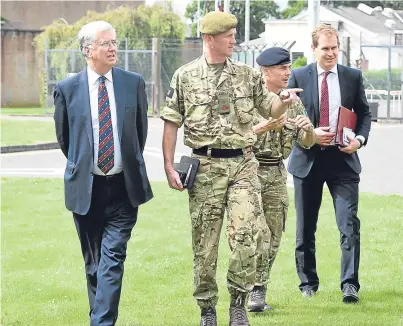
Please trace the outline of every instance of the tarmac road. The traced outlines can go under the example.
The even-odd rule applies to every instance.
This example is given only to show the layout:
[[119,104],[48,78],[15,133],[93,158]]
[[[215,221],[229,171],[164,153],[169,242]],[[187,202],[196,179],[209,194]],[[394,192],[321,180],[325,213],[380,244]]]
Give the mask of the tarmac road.
[[[359,150],[360,157],[363,168],[361,175],[360,191],[382,194],[396,194],[403,195],[403,124],[387,124],[373,123],[368,146]],[[60,150],[50,150],[46,151],[40,151],[5,154],[0,155],[1,163],[0,176],[48,177],[63,177],[65,165],[65,159]],[[163,165],[163,159],[161,146],[162,140],[163,121],[156,118],[149,118],[149,132],[144,156],[150,181],[166,181]],[[190,149],[183,145],[183,133],[181,128],[178,137],[175,159],[179,160],[180,156],[190,154]],[[292,177],[289,175],[289,185],[292,186]]]

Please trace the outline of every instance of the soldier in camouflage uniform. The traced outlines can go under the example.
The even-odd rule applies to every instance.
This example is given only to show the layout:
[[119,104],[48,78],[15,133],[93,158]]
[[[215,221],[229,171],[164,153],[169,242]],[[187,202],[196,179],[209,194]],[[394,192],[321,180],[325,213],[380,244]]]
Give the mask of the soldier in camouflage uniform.
[[[287,190],[287,171],[283,163],[284,159],[288,158],[295,143],[305,148],[309,148],[314,144],[315,140],[312,124],[307,116],[302,102],[298,100],[287,109],[287,113],[276,119],[269,119],[271,125],[268,132],[259,137],[254,146],[253,150],[259,163],[258,174],[261,185],[261,191],[262,201],[265,218],[268,228],[268,233],[263,233],[263,250],[257,261],[257,268],[255,285],[249,297],[248,304],[249,311],[260,312],[273,309],[265,301],[267,285],[271,269],[279,248],[282,234],[285,228],[289,200]],[[256,60],[262,69],[267,89],[272,92],[279,93],[283,87],[286,87],[290,72],[291,63],[289,52],[282,48],[275,47],[267,49],[260,54]],[[265,119],[257,113],[254,118],[255,124]]]
[[277,117],[284,113],[287,106],[298,98],[295,93],[300,89],[285,90],[278,95],[270,92],[265,88],[261,73],[245,65],[230,59],[234,46],[237,21],[234,15],[222,12],[210,12],[201,21],[205,53],[199,58],[179,68],[173,76],[161,117],[164,121],[163,149],[165,170],[170,187],[182,191],[183,187],[178,174],[173,167],[173,162],[178,128],[184,125],[184,143],[193,149],[192,156],[201,160],[193,188],[189,190],[189,203],[192,231],[192,245],[194,256],[194,296],[201,309],[201,325],[215,326],[217,323],[215,307],[218,299],[217,293],[216,272],[219,240],[225,211],[227,209],[228,240],[231,252],[227,276],[227,286],[231,295],[230,312],[230,326],[245,326],[249,325],[245,307],[247,294],[252,290],[255,282],[257,247],[257,239],[265,226],[260,194],[260,185],[257,175],[258,163],[253,154],[252,146],[257,139],[257,135],[267,131],[268,121],[264,121],[253,127],[253,115],[256,108],[264,118]]

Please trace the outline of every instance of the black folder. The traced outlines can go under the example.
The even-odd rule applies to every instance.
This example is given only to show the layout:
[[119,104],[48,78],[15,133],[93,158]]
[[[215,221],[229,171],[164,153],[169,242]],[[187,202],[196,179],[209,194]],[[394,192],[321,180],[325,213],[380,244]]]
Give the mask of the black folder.
[[179,174],[182,184],[184,188],[191,189],[193,186],[198,168],[200,163],[199,159],[186,156],[182,156],[180,162],[181,163],[174,163],[174,167],[175,171]]

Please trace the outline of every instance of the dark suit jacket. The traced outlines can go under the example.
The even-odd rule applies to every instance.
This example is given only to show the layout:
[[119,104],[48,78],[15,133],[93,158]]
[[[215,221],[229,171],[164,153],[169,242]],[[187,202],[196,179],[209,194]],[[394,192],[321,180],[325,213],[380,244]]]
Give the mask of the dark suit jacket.
[[[340,65],[337,65],[341,97],[341,105],[353,111],[357,114],[357,121],[356,134],[364,136],[367,142],[371,125],[371,115],[366,97],[362,79],[362,74],[360,70]],[[306,66],[292,71],[288,86],[290,88],[301,88],[305,90],[299,94],[306,109],[308,116],[316,128],[319,122],[319,99],[318,84],[317,65],[316,62]],[[316,154],[321,150],[319,146],[315,145],[309,149],[305,149],[296,144],[291,154],[288,167],[288,171],[295,176],[302,178],[306,177],[309,173],[315,159]],[[361,173],[361,165],[357,153],[347,154],[341,152],[349,166],[357,173]]]
[[[83,216],[88,212],[91,202],[93,180],[94,154],[94,145],[90,104],[87,71],[85,70],[58,83],[55,88],[54,95],[55,112],[54,116],[57,139],[60,147],[67,159],[67,164],[64,177],[65,185],[65,201],[67,209]],[[152,198],[153,194],[150,186],[142,153],[144,149],[147,135],[148,124],[147,115],[148,107],[145,89],[145,82],[141,75],[116,68],[112,68],[112,72],[117,114],[117,125],[122,157],[124,175],[128,196],[132,205],[136,207]]]

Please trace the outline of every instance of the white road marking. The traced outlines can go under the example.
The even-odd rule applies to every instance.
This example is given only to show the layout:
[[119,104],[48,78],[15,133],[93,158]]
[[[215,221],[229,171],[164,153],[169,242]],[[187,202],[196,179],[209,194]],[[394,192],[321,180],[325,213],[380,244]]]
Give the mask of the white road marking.
[[[63,168],[0,168],[0,176],[30,176],[34,177],[36,176],[63,177],[65,169]],[[147,157],[152,157],[157,158],[162,160],[163,158],[162,149],[157,147],[152,147],[146,146],[143,154]],[[38,155],[38,152],[45,153],[60,152],[59,148],[54,150],[36,151],[26,152],[22,152],[3,154],[1,155],[8,156]],[[188,153],[180,152],[175,152],[175,160],[178,160],[182,156],[186,155],[190,155],[190,149]],[[293,183],[292,176],[288,174],[287,183],[287,187],[293,187]]]

